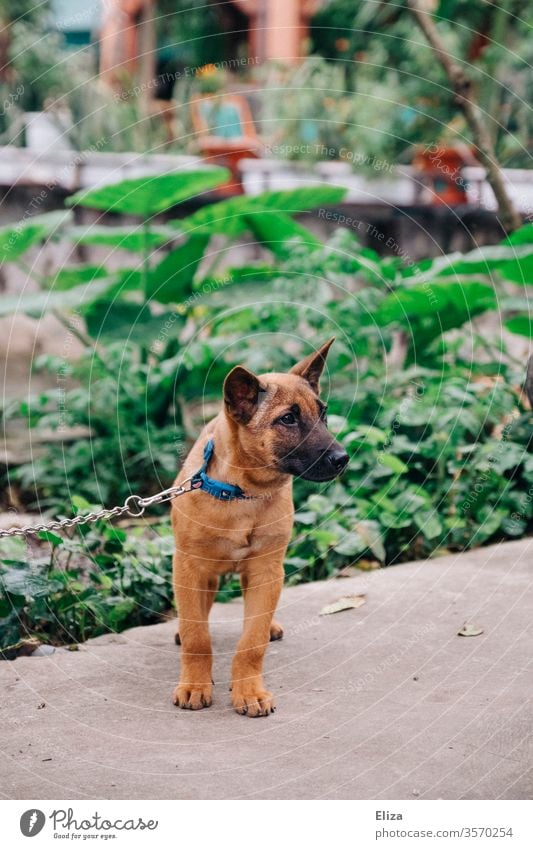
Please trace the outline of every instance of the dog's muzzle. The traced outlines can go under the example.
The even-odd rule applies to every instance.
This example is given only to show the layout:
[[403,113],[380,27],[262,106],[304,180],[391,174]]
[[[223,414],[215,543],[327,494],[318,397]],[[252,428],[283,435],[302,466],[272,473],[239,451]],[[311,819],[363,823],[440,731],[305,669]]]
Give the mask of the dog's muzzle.
[[349,456],[341,446],[336,445],[318,453],[313,460],[308,455],[304,458],[294,457],[290,458],[284,466],[284,471],[306,480],[317,482],[324,482],[332,480],[341,474],[347,466],[349,461]]

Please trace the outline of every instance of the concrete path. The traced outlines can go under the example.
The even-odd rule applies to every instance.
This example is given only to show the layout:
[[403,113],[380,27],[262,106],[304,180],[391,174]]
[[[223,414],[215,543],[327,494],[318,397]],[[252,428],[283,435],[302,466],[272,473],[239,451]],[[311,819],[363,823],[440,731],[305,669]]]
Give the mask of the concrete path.
[[[216,605],[212,615],[215,653],[215,702],[208,711],[180,711],[169,702],[179,667],[179,651],[173,644],[174,622],[142,628],[90,641],[76,653],[60,650],[49,656],[0,663],[2,750],[0,792],[7,798],[73,799],[78,798],[240,798],[399,798],[533,798],[533,539],[424,562],[408,564],[348,578],[285,589],[279,614],[287,632],[284,640],[268,647],[267,682],[278,698],[278,710],[272,717],[255,719],[237,716],[228,705],[228,671],[242,616],[242,604]],[[323,605],[349,593],[367,593],[365,606],[329,616],[318,616]],[[479,637],[456,636],[465,620],[485,630]]]

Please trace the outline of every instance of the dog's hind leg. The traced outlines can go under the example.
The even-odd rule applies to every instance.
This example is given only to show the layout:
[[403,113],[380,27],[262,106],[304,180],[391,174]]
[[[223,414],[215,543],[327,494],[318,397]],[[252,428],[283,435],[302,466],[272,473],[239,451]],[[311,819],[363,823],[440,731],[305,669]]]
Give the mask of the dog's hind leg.
[[[270,641],[274,641],[281,640],[284,635],[284,631],[283,627],[280,623],[273,619],[270,628]],[[244,599],[246,597],[247,581],[247,577],[245,574],[241,574],[241,579],[240,577],[242,591]],[[176,635],[178,642],[179,634]]]
[[284,631],[283,626],[279,623],[273,619],[270,629],[270,641],[274,641],[281,640],[284,635]]

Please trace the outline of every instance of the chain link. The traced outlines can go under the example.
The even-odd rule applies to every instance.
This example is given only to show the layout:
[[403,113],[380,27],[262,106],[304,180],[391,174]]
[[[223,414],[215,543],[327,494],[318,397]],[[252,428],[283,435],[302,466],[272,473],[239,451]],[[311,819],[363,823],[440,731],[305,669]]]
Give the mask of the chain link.
[[112,508],[107,508],[74,517],[33,525],[0,529],[0,539],[13,536],[35,535],[42,531],[61,531],[82,524],[92,523],[97,521],[119,517],[126,514],[134,518],[141,518],[148,507],[169,501],[178,496],[191,491],[191,487],[185,485],[191,482],[191,478],[187,478],[181,485],[168,488],[152,496],[144,498],[136,494],[130,495],[125,501],[123,505],[118,505]]

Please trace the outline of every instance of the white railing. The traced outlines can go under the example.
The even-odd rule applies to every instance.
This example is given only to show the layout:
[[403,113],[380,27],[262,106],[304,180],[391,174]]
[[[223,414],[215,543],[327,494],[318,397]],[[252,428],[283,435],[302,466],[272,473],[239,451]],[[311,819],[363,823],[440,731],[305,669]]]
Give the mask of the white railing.
[[[377,163],[371,173],[354,172],[349,163],[332,161],[317,162],[314,166],[304,163],[265,158],[261,159],[244,159],[239,163],[245,192],[252,195],[267,190],[287,189],[316,184],[320,185],[329,184],[347,187],[346,202],[361,205],[410,206],[432,204],[434,196],[425,176],[411,166],[390,166],[387,162]],[[69,192],[148,174],[164,173],[172,170],[197,168],[210,164],[195,156],[166,154],[118,153],[62,150],[38,152],[30,149],[7,146],[0,148],[0,186],[53,186]],[[533,170],[504,169],[503,173],[511,196],[521,213],[529,215],[533,212]],[[484,168],[479,167],[465,167],[461,174],[466,183],[468,203],[473,206],[493,210],[497,207],[492,190],[486,180]]]
[[[304,163],[269,159],[244,159],[239,163],[246,193],[254,194],[270,189],[287,189],[305,185],[329,183],[346,187],[348,191],[346,201],[355,204],[370,204],[407,206],[432,204],[434,195],[426,176],[413,167],[400,165],[391,167],[384,163],[381,168],[374,168],[375,173],[361,175],[354,172],[348,163],[338,162],[319,162],[312,166]],[[521,213],[530,214],[533,210],[533,170],[503,169],[503,174],[510,194]],[[497,206],[492,190],[485,177],[485,170],[480,167],[467,167],[462,170],[462,177],[466,182],[466,191],[469,205],[495,210]]]

